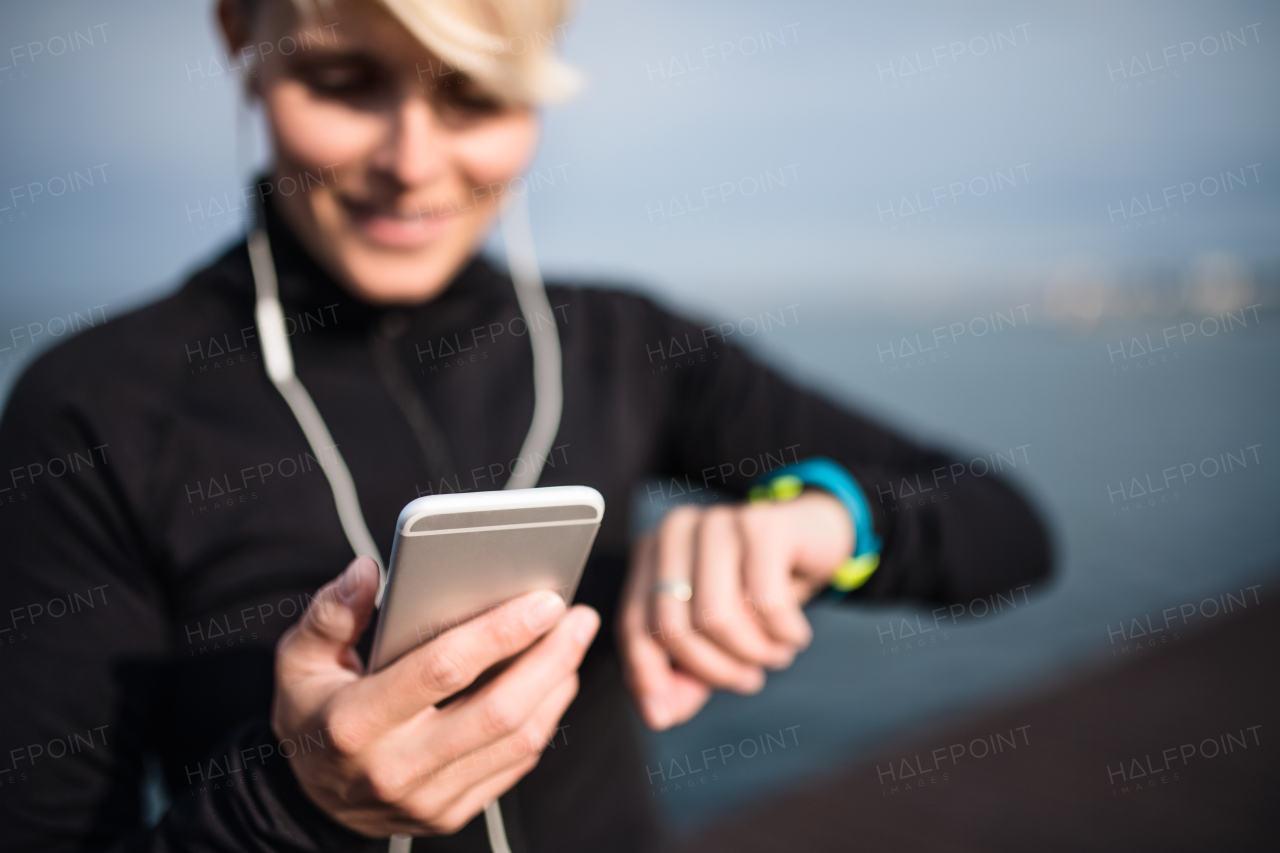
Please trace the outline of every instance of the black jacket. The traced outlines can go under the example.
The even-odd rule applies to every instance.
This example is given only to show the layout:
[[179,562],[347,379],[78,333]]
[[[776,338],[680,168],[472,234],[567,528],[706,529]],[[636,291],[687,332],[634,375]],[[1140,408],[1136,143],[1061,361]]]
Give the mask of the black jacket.
[[[274,644],[315,590],[351,560],[329,487],[290,411],[264,373],[253,322],[254,290],[243,242],[164,300],[80,334],[39,359],[18,383],[0,425],[0,734],[0,849],[383,850],[386,843],[361,838],[331,821],[302,794],[268,727]],[[539,485],[587,484],[601,491],[609,507],[577,597],[600,610],[606,624],[582,669],[581,690],[540,764],[503,802],[514,847],[537,851],[642,849],[656,837],[646,778],[609,629],[626,565],[631,496],[637,485],[661,475],[649,498],[705,489],[738,495],[762,472],[808,456],[833,457],[860,480],[873,505],[884,546],[881,568],[850,600],[903,597],[940,602],[1006,590],[1048,573],[1049,549],[1044,530],[1027,504],[996,476],[919,447],[788,383],[703,326],[671,316],[638,296],[594,288],[550,286],[554,320],[563,345],[565,402],[562,425]],[[354,477],[369,528],[387,555],[398,511],[412,498],[435,491],[501,489],[528,427],[533,405],[530,346],[509,279],[480,260],[471,262],[439,298],[411,310],[375,309],[352,298],[315,264],[274,215],[269,225],[298,374],[318,405]],[[148,754],[159,759],[173,804],[158,828],[141,830],[140,781]],[[487,849],[482,819],[452,838],[417,841],[414,849]]]

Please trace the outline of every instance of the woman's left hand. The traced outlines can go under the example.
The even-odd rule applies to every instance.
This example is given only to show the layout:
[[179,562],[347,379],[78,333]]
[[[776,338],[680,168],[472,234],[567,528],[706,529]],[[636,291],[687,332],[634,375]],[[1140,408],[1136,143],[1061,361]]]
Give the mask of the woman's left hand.
[[854,532],[849,513],[838,500],[822,491],[808,491],[791,501],[780,503],[719,505],[704,509],[686,505],[669,511],[657,529],[636,543],[616,628],[627,681],[645,723],[657,731],[688,721],[702,708],[715,688],[753,695],[764,686],[765,669],[785,670],[813,636],[801,606],[828,583],[836,569],[853,551]]

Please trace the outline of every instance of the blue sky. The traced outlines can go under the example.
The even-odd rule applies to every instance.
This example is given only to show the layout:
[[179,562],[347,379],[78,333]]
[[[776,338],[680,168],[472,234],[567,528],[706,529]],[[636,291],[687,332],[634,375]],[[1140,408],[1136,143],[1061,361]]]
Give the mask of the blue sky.
[[[797,293],[852,309],[892,303],[898,311],[971,300],[996,287],[1042,289],[1057,279],[1144,282],[1170,293],[1210,257],[1260,282],[1279,266],[1280,21],[1273,3],[1075,3],[1056,11],[1031,3],[611,2],[584,0],[566,33],[565,52],[585,73],[589,87],[573,103],[550,110],[530,196],[539,253],[548,272],[626,281],[707,313],[725,314]],[[54,1],[0,9],[0,151],[0,247],[6,328],[105,304],[109,316],[167,289],[237,234],[234,214],[212,215],[210,203],[242,185],[256,146],[237,142],[239,90],[226,76],[209,77],[217,46],[209,0]],[[63,177],[96,169],[100,182],[55,196]]]

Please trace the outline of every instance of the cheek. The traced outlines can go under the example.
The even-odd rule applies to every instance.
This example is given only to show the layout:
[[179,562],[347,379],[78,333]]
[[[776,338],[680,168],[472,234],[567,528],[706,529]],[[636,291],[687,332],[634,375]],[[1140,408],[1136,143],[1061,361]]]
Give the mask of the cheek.
[[461,134],[455,148],[456,161],[470,184],[479,185],[507,181],[524,171],[532,160],[537,139],[536,124],[531,116],[511,116],[490,122]]
[[284,82],[272,87],[264,98],[267,115],[279,153],[303,166],[337,167],[366,158],[377,145],[383,131],[380,120],[375,117],[355,112],[340,106],[312,100],[302,85]]

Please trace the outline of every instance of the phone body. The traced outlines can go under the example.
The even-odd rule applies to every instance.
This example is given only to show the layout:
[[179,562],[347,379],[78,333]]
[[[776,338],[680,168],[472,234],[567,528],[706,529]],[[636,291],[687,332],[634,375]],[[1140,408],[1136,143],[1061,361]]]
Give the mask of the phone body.
[[399,516],[369,667],[375,672],[439,634],[512,599],[537,589],[557,591],[568,605],[572,601],[604,513],[604,498],[594,489],[581,485],[529,489],[432,495],[419,498],[406,505]]

